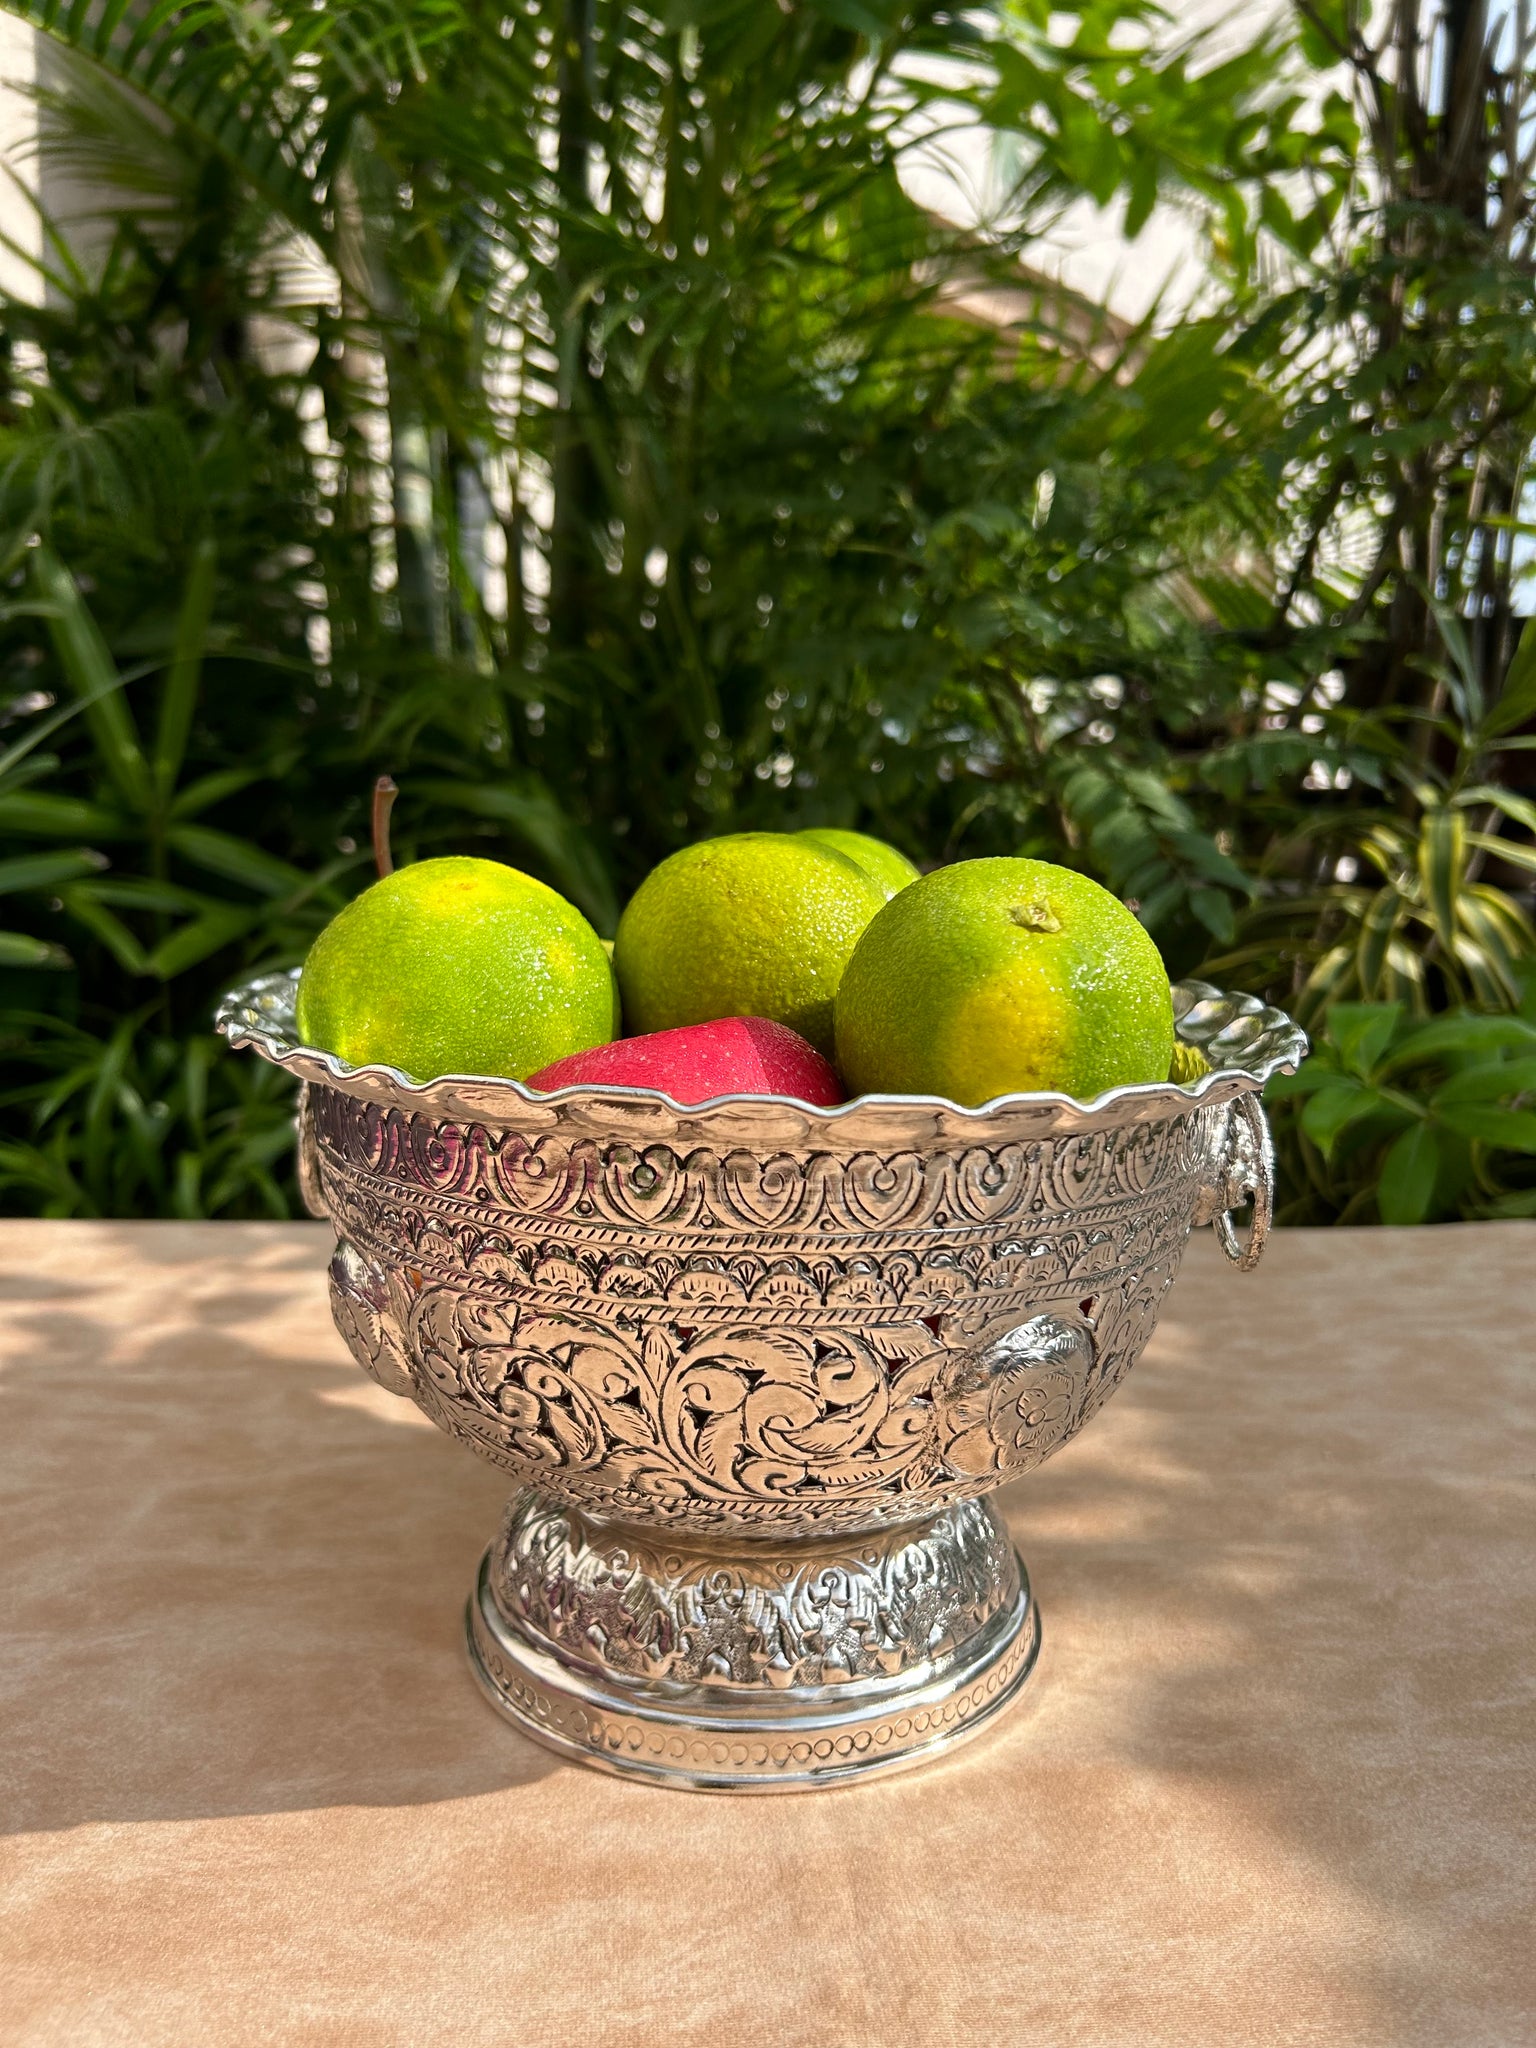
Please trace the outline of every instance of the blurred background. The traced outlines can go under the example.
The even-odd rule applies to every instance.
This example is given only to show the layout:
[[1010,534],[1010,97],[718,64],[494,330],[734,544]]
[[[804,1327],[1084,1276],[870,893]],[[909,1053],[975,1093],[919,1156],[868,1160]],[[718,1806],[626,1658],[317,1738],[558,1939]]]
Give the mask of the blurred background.
[[1133,903],[1170,965],[1293,1007],[1319,1051],[1270,1101],[1282,1154],[1281,1220],[1368,1222],[1536,1214],[1536,674],[1528,456],[1536,429],[1536,32],[1526,0],[1338,0],[1254,6],[856,0],[379,0],[305,8],[11,0],[0,29],[0,1209],[57,1216],[294,1214],[288,1084],[211,1037],[214,999],[246,971],[289,963],[372,871],[366,809],[376,773],[397,777],[396,854],[479,851],[542,875],[610,935],[628,891],[673,847],[721,830],[845,823],[889,839],[922,864],[1017,851],[1081,866]]

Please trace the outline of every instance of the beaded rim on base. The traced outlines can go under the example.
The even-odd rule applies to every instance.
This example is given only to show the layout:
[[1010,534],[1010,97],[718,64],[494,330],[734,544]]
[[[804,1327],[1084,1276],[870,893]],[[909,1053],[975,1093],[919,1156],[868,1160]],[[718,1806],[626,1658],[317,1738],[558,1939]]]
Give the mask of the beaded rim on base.
[[770,1695],[727,1712],[724,1700],[704,1705],[696,1691],[685,1710],[619,1692],[548,1656],[510,1626],[490,1592],[493,1545],[482,1562],[466,1613],[466,1639],[472,1673],[495,1710],[544,1747],[615,1775],[676,1789],[729,1794],[811,1791],[916,1766],[983,1732],[1016,1697],[1036,1668],[1041,1640],[1039,1612],[1020,1559],[1020,1595],[996,1626],[979,1634],[966,1656],[937,1678],[894,1699],[828,1699],[819,1706],[779,1704]]

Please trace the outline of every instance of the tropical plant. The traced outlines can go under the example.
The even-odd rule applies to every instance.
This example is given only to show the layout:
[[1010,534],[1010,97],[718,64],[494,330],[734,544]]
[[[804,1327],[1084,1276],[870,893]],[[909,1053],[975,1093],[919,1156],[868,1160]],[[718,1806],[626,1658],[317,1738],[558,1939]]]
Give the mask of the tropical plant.
[[[1289,990],[1310,1017],[1338,999],[1399,996],[1420,1010],[1463,1001],[1510,1007],[1533,943],[1528,915],[1536,647],[1521,622],[1529,606],[1529,457],[1536,430],[1536,153],[1536,30],[1528,11],[1411,0],[1302,0],[1296,10],[1305,51],[1346,83],[1362,144],[1328,233],[1280,290],[1255,290],[1230,352],[1273,394],[1282,423],[1272,451],[1282,524],[1270,601],[1243,624],[1267,680],[1254,705],[1257,729],[1238,738],[1310,752],[1306,790],[1263,788],[1233,849],[1260,884],[1225,963]],[[1218,747],[1198,772],[1224,776],[1228,749]]]
[[[0,1174],[14,1204],[69,1210],[267,1213],[286,1196],[281,1099],[206,1054],[211,998],[244,968],[296,958],[321,917],[366,877],[366,793],[381,768],[398,774],[400,857],[468,845],[532,866],[610,931],[627,889],[678,842],[746,824],[861,823],[927,859],[1026,849],[1087,866],[1137,905],[1177,973],[1205,961],[1321,1016],[1341,996],[1511,1006],[1528,949],[1527,681],[1513,671],[1522,470],[1532,430],[1530,204],[1496,138],[1522,135],[1532,51],[1456,9],[1451,68],[1425,63],[1413,37],[1437,10],[1395,0],[1384,41],[1342,0],[1220,58],[1148,0],[1059,10],[1028,0],[957,9],[929,0],[675,0],[652,14],[611,0],[527,0],[506,16],[450,0],[374,0],[257,20],[243,7],[11,0],[55,50],[44,154],[102,197],[96,220],[46,219],[45,291],[0,305],[0,680],[18,720],[84,706],[0,803],[0,889],[13,859],[33,965],[0,947],[0,1025],[17,1063]],[[1208,227],[1211,282],[1199,315],[1129,330],[1028,270],[1036,235],[1059,206],[1123,202],[1130,232],[1170,199]],[[916,201],[916,169],[987,137],[986,200],[962,229]]]
[[[0,861],[0,895],[34,899],[98,871],[105,863],[100,855],[84,847],[61,851],[29,851]],[[21,792],[58,766],[57,757],[39,752],[43,743],[79,712],[75,706],[33,726],[27,736],[0,751],[0,816],[27,808]],[[68,954],[60,947],[30,933],[0,929],[0,968],[55,969],[68,965]],[[47,708],[45,699],[25,708]]]
[[1307,1063],[1293,1076],[1277,1078],[1268,1091],[1286,1172],[1283,1221],[1412,1224],[1460,1215],[1536,1216],[1536,1003],[1528,994],[1519,1013],[1491,1014],[1458,1006],[1432,1018],[1415,1017],[1403,1003],[1337,1003],[1329,1010],[1325,1032]]
[[[1,1101],[27,1112],[27,1140],[0,1143],[0,1187],[48,1214],[115,1214],[149,1208],[187,1215],[251,1208],[284,1215],[288,1203],[272,1168],[291,1146],[291,1109],[284,1090],[259,1077],[223,1075],[210,1104],[211,1039],[191,994],[195,970],[251,941],[298,951],[343,898],[336,886],[346,859],[310,874],[205,821],[257,777],[249,770],[227,768],[189,777],[183,772],[197,709],[213,585],[214,549],[206,538],[198,544],[163,664],[152,733],[146,742],[129,700],[134,676],[119,674],[72,576],[46,545],[32,551],[32,577],[40,596],[26,611],[44,621],[70,702],[6,759],[77,718],[90,743],[96,785],[89,799],[21,782],[26,770],[60,766],[35,753],[13,762],[9,787],[0,761],[0,828],[17,841],[89,840],[68,852],[36,851],[0,864],[0,883],[48,893],[48,924],[96,953],[93,996],[114,991],[121,1008],[104,1033],[64,1013],[11,1011],[2,1027],[12,1082]],[[74,964],[62,943],[9,936],[9,965],[59,970]]]
[[[562,805],[620,885],[678,840],[737,816],[868,808],[899,836],[938,852],[962,812],[937,779],[1008,744],[1008,714],[1060,660],[1067,690],[1144,651],[1150,683],[1208,709],[1230,677],[1203,678],[1196,635],[1159,654],[1178,617],[1161,590],[1168,566],[1254,509],[1252,462],[1201,431],[1213,400],[1256,406],[1220,365],[1215,324],[1087,364],[1107,330],[1058,293],[1005,335],[964,309],[1019,281],[1018,259],[1058,198],[1131,186],[1138,218],[1167,189],[1219,203],[1225,232],[1251,245],[1264,178],[1340,141],[1310,134],[1270,88],[1276,53],[1267,40],[1211,69],[1126,44],[1160,18],[1146,3],[1086,13],[1074,39],[1050,41],[1042,7],[679,5],[657,20],[630,8],[535,4],[505,21],[444,5],[339,8],[276,27],[250,47],[239,10],[88,12],[43,0],[22,10],[76,50],[62,146],[78,170],[117,174],[117,212],[101,298],[60,262],[52,283],[67,316],[13,314],[13,331],[45,352],[49,393],[79,387],[83,324],[108,353],[94,380],[130,409],[209,377],[239,398],[219,424],[276,423],[286,452],[311,414],[321,503],[299,538],[308,558],[277,592],[308,604],[324,682],[356,689],[359,729],[404,750],[457,714],[451,736],[543,815]],[[964,122],[1010,139],[1017,164],[980,231],[962,234],[912,201],[902,171]],[[279,316],[313,354],[299,379],[269,378],[252,329]],[[1121,755],[1162,759],[1157,712],[1129,688],[1116,724]],[[162,341],[186,317],[171,371]]]
[[1208,963],[1207,972],[1276,987],[1289,979],[1299,1020],[1312,1025],[1335,1003],[1399,999],[1421,1014],[1472,1001],[1495,1011],[1516,1005],[1536,951],[1536,933],[1522,896],[1480,878],[1489,865],[1514,875],[1536,871],[1536,849],[1525,835],[1536,831],[1536,800],[1496,780],[1502,755],[1525,748],[1524,738],[1508,736],[1536,716],[1536,627],[1527,627],[1496,704],[1488,707],[1462,622],[1442,608],[1437,629],[1454,665],[1445,676],[1448,709],[1340,715],[1335,728],[1349,735],[1349,755],[1374,801],[1298,815],[1289,831],[1276,833],[1258,865],[1260,885],[1293,872],[1321,844],[1328,852],[1323,876],[1309,886],[1266,890],[1242,919],[1243,943]]
[[[1140,614],[1173,620],[1159,591],[1181,519],[1210,528],[1231,464],[1161,443],[1159,469],[1105,470],[1111,440],[1129,454],[1151,403],[1198,416],[1214,339],[1115,342],[1098,316],[1056,294],[1005,334],[961,303],[1006,283],[1044,210],[1089,183],[1201,194],[1235,224],[1267,163],[1295,150],[1287,109],[1263,113],[1267,51],[1245,52],[1215,73],[1108,46],[1088,22],[1068,62],[1032,9],[680,7],[661,20],[624,8],[534,4],[506,20],[439,3],[340,8],[251,27],[239,8],[88,10],[22,7],[66,54],[45,108],[50,156],[107,196],[98,223],[47,223],[47,294],[4,310],[12,352],[0,427],[0,561],[34,613],[6,641],[16,704],[67,691],[93,706],[44,789],[0,805],[0,829],[21,844],[81,842],[36,920],[60,973],[15,995],[13,1142],[0,1171],[18,1201],[85,1207],[270,1208],[271,1105],[232,1100],[222,1067],[207,1077],[217,1115],[254,1118],[255,1150],[209,1163],[203,1083],[178,1094],[166,1048],[198,1046],[213,993],[246,963],[297,957],[315,923],[362,874],[363,798],[377,767],[402,773],[401,854],[470,841],[536,866],[609,930],[626,886],[678,840],[738,822],[865,821],[921,853],[1056,841],[1058,806],[1032,824],[1009,784],[997,719],[1028,708],[1046,650],[1075,689],[1140,640],[1154,674],[1205,705],[1194,636],[1163,657]],[[977,120],[1021,138],[994,221],[962,234],[912,201],[902,165]],[[1243,881],[1193,816],[1178,814],[1156,840],[1153,914],[1196,920]],[[1163,747],[1155,704],[1126,706],[1116,790],[1155,789]],[[1092,580],[1096,610],[1082,645],[1064,627]],[[1074,741],[1049,752],[1051,786],[1064,784]],[[1155,88],[1156,121],[1125,118]]]

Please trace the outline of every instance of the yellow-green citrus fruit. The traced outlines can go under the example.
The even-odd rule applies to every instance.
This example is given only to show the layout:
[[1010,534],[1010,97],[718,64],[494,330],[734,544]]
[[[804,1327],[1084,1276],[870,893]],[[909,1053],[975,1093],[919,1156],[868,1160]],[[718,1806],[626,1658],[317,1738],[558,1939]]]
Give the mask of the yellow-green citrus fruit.
[[1185,1086],[1192,1085],[1212,1070],[1210,1062],[1197,1046],[1176,1039],[1172,1051],[1168,1079],[1174,1083]]
[[420,1082],[453,1073],[522,1079],[556,1059],[606,1043],[619,1032],[617,994],[610,963],[594,930],[574,907],[547,885],[503,864],[478,858],[450,857],[414,862],[374,884],[343,909],[314,941],[300,976],[296,1020],[301,1040],[352,1063],[393,1065]]
[[919,870],[906,856],[890,845],[869,835],[841,828],[808,828],[796,836],[831,849],[849,860],[880,887],[884,896],[888,899],[919,878]]
[[971,1107],[1012,1092],[1057,1091],[1085,1100],[1115,1086],[1167,1080],[1174,1042],[1169,982],[1156,946],[1126,907],[1091,879],[1047,862],[998,857],[961,863],[930,873],[892,899],[865,931],[844,976],[836,1003],[836,1059],[850,1091],[931,1094]]
[[737,1016],[763,1017],[788,1025],[830,1058],[833,1035],[833,1003],[844,968],[866,926],[886,901],[882,888],[840,854],[791,834],[743,833],[700,842],[667,858],[643,882],[620,918],[614,955],[627,1029],[647,1033]]

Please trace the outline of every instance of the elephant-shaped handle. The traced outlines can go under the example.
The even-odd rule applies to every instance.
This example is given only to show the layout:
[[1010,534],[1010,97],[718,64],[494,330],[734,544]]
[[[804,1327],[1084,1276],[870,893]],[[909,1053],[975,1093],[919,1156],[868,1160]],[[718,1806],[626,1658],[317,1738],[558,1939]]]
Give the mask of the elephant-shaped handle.
[[[1226,1123],[1220,1160],[1195,1217],[1196,1224],[1210,1222],[1226,1257],[1242,1271],[1252,1270],[1260,1260],[1273,1220],[1274,1152],[1267,1119],[1258,1095],[1243,1094],[1232,1103]],[[1245,1238],[1240,1238],[1230,1213],[1251,1200],[1252,1214]]]
[[338,1237],[329,1268],[330,1297],[334,1322],[357,1363],[387,1392],[414,1399],[416,1390],[409,1356],[402,1337],[405,1316],[404,1287],[345,1237]]
[[1090,1326],[1075,1312],[1046,1311],[982,1340],[950,1362],[936,1397],[942,1460],[950,1474],[959,1478],[1011,1478],[1039,1464],[1073,1433],[1079,1420],[1096,1357]]
[[295,1120],[296,1136],[296,1175],[301,1198],[309,1215],[317,1220],[327,1220],[329,1216],[322,1185],[314,1112],[309,1084],[301,1081],[298,1092]]
[[[332,1318],[358,1364],[389,1392],[409,1398],[415,1393],[409,1363],[396,1336],[390,1276],[344,1237],[337,1235],[329,1270]],[[330,1220],[321,1177],[314,1108],[309,1083],[300,1083],[296,1107],[296,1172],[301,1197],[309,1214],[317,1220]]]

